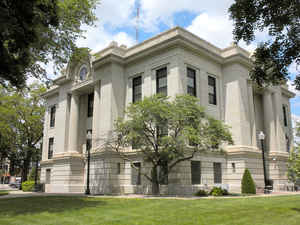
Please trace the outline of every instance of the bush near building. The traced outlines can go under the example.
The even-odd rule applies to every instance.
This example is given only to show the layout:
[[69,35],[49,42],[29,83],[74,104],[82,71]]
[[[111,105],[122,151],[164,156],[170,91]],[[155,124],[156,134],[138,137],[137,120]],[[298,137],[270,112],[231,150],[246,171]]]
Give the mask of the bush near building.
[[227,195],[229,194],[227,190],[225,189],[220,188],[222,187],[213,187],[209,194],[213,196],[220,196]]
[[242,180],[242,186],[241,184],[242,190],[242,194],[256,194],[256,187],[250,172],[248,169],[245,169]]
[[22,183],[22,190],[25,192],[29,192],[34,191],[35,182],[33,181],[26,181]]

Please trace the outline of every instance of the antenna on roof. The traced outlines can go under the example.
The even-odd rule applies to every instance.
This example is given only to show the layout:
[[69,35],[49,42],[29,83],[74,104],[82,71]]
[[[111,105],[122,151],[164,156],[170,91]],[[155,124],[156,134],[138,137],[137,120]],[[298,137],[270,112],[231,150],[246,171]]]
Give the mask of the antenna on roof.
[[138,45],[139,39],[139,20],[140,6],[138,0],[137,3],[137,10],[136,25],[136,42]]

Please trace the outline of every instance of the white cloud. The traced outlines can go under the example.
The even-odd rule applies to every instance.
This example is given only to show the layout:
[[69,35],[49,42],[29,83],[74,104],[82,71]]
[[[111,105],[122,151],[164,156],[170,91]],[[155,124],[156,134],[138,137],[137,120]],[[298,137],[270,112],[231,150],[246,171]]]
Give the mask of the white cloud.
[[290,65],[289,69],[289,73],[294,74],[298,74],[300,71],[300,65],[297,65],[296,62],[294,62]]

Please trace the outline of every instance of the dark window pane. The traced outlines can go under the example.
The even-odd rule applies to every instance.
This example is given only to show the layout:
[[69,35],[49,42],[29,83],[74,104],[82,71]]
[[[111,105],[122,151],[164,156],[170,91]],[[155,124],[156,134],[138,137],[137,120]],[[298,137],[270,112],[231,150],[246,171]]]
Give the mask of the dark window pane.
[[283,110],[284,122],[284,126],[287,126],[288,125],[287,120],[286,106],[283,105]]
[[87,72],[88,72],[86,67],[83,67],[80,71],[79,77],[81,81],[85,80],[87,76]]
[[88,115],[86,116],[91,117],[93,116],[93,111],[94,97],[94,93],[92,93],[88,95],[88,114],[87,112]]
[[193,96],[196,96],[196,71],[190,68],[187,68],[187,93]]
[[216,93],[216,78],[209,76],[208,77],[208,90],[209,100],[209,104],[217,105],[215,104],[217,104]]
[[159,183],[165,185],[169,184],[168,183],[168,164],[165,160],[164,162],[162,162],[159,168]]
[[221,163],[213,163],[214,173],[214,183],[217,184],[221,184],[222,182],[222,176]]
[[48,151],[48,159],[52,159],[53,155],[53,148],[54,142],[54,138],[49,138]]
[[133,79],[133,103],[141,100],[142,98],[142,77],[140,76]]
[[201,184],[201,162],[199,161],[191,161],[191,174],[192,184]]
[[50,127],[54,127],[55,125],[55,120],[56,106],[52,106],[50,110]]
[[157,93],[161,93],[162,94],[167,95],[167,69],[166,67],[161,69],[160,69],[156,71],[156,81]]
[[121,163],[117,163],[117,174],[121,174]]
[[132,185],[140,185],[141,183],[141,163],[139,162],[134,163],[132,164],[137,168],[133,168],[132,166],[131,171],[131,179]]

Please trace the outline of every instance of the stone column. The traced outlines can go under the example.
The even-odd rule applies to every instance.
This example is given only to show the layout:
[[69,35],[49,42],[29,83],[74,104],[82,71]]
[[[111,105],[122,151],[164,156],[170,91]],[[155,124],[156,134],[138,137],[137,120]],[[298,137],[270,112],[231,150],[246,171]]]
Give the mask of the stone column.
[[275,119],[274,112],[272,96],[272,93],[268,90],[266,90],[263,95],[264,116],[264,126],[266,137],[265,141],[267,149],[269,152],[276,151],[277,144],[276,137]]
[[100,136],[99,132],[100,114],[100,81],[98,81],[94,86],[94,95],[93,112],[93,118],[92,129],[93,139],[92,144],[93,148],[96,148],[98,145]]
[[77,94],[73,93],[72,92],[71,101],[70,113],[69,132],[69,152],[78,152],[78,131],[79,125],[78,127],[79,121],[79,97]]
[[283,114],[282,103],[281,94],[280,90],[276,90],[276,91],[274,94],[275,116],[276,126],[276,127],[277,145],[278,143],[277,151],[282,151],[286,152],[286,146],[285,142],[286,142],[284,131]]
[[251,133],[252,137],[251,138],[252,146],[258,147],[257,146],[256,127],[255,120],[254,102],[253,99],[253,89],[252,85],[250,81],[248,81],[248,89],[249,105],[250,123],[251,129]]

